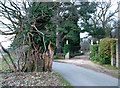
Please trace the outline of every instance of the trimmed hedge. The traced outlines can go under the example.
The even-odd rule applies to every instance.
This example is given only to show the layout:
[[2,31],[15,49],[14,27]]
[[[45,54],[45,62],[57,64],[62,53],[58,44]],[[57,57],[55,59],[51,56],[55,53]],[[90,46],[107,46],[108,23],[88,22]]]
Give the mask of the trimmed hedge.
[[114,38],[105,38],[101,40],[99,46],[99,52],[98,49],[98,45],[91,45],[90,48],[91,53],[90,54],[91,61],[96,61],[100,63],[101,64],[110,64],[111,62],[112,56],[115,57],[116,55],[116,39]]
[[93,61],[97,60],[96,55],[97,57],[98,51],[98,45],[96,44],[94,45],[90,45],[90,52],[91,50],[90,57],[92,61]]
[[112,38],[111,41],[111,46],[112,54],[116,55],[116,39]]
[[116,39],[111,38],[113,39],[109,38],[105,38],[101,40],[99,46],[99,51],[98,55],[100,64],[110,64],[111,62],[111,49],[112,51],[115,55],[116,51]]

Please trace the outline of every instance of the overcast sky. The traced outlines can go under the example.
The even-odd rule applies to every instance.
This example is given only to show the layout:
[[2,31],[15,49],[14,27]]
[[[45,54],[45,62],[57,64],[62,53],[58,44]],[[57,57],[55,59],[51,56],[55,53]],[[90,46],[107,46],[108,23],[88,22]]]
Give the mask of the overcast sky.
[[[0,35],[0,42],[2,42],[2,44],[5,48],[8,48],[9,45],[11,44],[11,41],[8,40],[8,38],[11,38],[11,36],[3,36],[3,35]],[[111,11],[114,11],[117,8],[117,3],[119,0],[111,0],[112,3],[114,5],[110,8]],[[82,38],[84,37],[87,36],[88,33],[80,33],[80,36]],[[6,20],[5,19],[2,19],[0,18],[0,20],[4,20],[5,22],[10,23]],[[0,24],[0,30],[3,30],[2,25]],[[102,0],[97,0],[97,1],[102,1]],[[4,30],[9,30],[4,28]],[[115,15],[118,16],[118,13]],[[94,1],[94,0],[90,0],[90,1]],[[108,0],[105,0],[105,1],[108,1]],[[103,0],[104,1],[104,0]]]

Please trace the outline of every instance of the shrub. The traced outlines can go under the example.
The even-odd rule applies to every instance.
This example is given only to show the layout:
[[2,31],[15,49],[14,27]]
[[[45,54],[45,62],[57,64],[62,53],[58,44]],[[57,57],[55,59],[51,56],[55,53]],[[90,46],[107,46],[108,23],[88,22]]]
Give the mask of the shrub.
[[70,58],[77,56],[83,55],[85,53],[77,53],[73,54],[70,54]]
[[113,54],[116,55],[116,39],[112,38],[111,41],[111,49]]
[[52,57],[55,59],[59,59],[59,56],[55,55]]
[[98,55],[99,57],[99,62],[102,64],[110,64],[111,62],[111,49],[115,54],[116,48],[115,49],[116,45],[115,47],[116,43],[116,40],[115,39],[105,38],[101,40],[100,43],[99,47],[100,47]]
[[54,55],[53,58],[56,59],[65,59],[63,55]]
[[98,45],[90,45],[90,49],[91,53],[90,52],[90,57],[92,61],[97,60],[96,55],[97,57],[98,51]]
[[70,50],[70,45],[69,44],[65,44],[63,48],[64,55],[66,55]]

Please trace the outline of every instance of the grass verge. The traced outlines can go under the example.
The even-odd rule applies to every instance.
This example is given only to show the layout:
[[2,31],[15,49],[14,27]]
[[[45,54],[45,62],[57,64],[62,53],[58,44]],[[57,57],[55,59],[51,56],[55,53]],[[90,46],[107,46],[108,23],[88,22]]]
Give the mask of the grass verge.
[[71,84],[67,81],[57,72],[55,72],[60,78],[60,83],[64,83],[66,86],[71,86]]
[[98,68],[99,68],[104,71],[108,71],[107,72],[114,77],[118,78],[119,73],[118,75],[120,69],[115,66],[111,66],[110,64],[100,64],[100,63],[96,61],[91,61],[94,62],[96,64],[100,65],[99,66]]

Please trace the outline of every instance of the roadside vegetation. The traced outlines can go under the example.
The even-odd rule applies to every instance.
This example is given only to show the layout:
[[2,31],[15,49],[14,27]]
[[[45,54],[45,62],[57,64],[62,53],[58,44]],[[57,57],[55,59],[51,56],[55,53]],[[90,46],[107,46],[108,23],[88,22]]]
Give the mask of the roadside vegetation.
[[[0,60],[2,60],[2,63],[0,65],[1,70],[0,71],[0,83],[1,87],[5,88],[5,86],[14,86],[12,87],[17,86],[71,86],[70,83],[69,83],[58,73],[54,71],[52,72],[47,72],[49,71],[45,72],[20,72],[12,73],[10,69],[8,67],[4,60],[3,61],[1,57]],[[11,63],[8,57],[5,55],[7,57],[5,57],[9,64],[11,65]],[[13,58],[14,62],[17,62],[14,60]]]
[[111,63],[112,66],[116,66],[117,62],[118,64],[116,54],[117,53],[116,50],[116,39],[114,38],[105,38],[101,40],[99,45],[95,44],[90,46],[90,51],[91,51],[90,55],[91,61],[98,62],[100,63],[98,64],[109,64],[110,65]]

